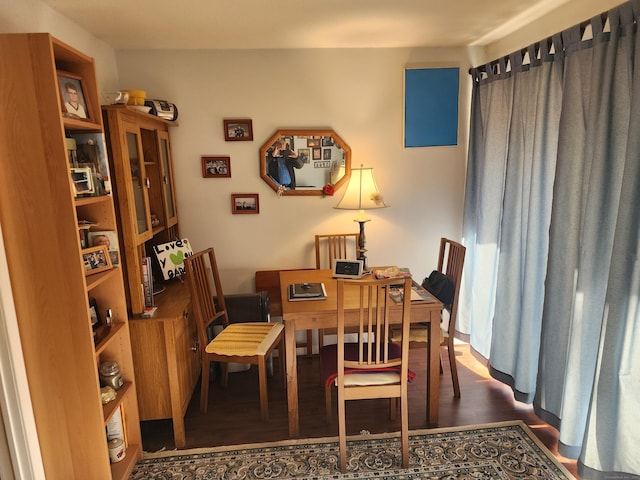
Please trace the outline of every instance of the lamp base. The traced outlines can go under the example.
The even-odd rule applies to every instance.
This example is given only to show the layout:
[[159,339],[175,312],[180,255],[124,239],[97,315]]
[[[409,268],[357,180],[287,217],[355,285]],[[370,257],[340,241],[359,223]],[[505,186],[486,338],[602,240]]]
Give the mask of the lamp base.
[[365,223],[369,221],[369,219],[357,219],[353,220],[358,222],[360,227],[359,231],[359,235],[358,256],[357,258],[363,262],[363,272],[367,272],[369,271],[367,263],[367,258],[365,254],[367,250],[365,247],[366,240],[365,235],[365,229],[364,227]]

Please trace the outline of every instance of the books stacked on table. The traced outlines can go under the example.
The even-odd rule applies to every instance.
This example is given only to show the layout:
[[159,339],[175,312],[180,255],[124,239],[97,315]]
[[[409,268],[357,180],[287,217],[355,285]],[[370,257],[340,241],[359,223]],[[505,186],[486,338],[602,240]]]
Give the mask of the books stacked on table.
[[[411,296],[411,301],[428,301],[433,300],[433,297],[428,291],[418,284],[412,281]],[[397,303],[402,303],[403,299],[403,287],[399,285],[400,286],[392,286],[389,293],[390,297]]]
[[289,301],[315,300],[321,300],[326,299],[326,290],[323,283],[295,283],[290,285],[289,286]]

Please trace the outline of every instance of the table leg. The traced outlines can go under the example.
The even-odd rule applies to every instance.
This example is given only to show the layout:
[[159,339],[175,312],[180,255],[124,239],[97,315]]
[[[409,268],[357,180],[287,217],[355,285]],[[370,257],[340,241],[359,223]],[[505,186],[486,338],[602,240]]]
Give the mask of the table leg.
[[299,436],[299,420],[297,375],[296,338],[295,321],[284,321],[285,331],[285,349],[287,388],[288,409],[289,429],[289,435],[291,438]]
[[440,364],[440,318],[439,311],[435,310],[431,310],[429,314],[430,318],[429,339],[427,353],[427,369],[428,375],[427,386],[426,413],[427,421],[430,426],[437,426],[438,422],[439,396]]

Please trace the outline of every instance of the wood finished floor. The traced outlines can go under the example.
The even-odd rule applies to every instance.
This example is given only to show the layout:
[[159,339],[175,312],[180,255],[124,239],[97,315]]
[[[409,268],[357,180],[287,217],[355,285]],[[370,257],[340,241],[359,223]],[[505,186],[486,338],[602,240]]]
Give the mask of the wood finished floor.
[[[208,413],[202,414],[199,410],[199,386],[195,391],[185,416],[187,448],[204,447],[283,440],[288,438],[288,426],[286,394],[277,367],[275,376],[269,379],[269,404],[270,420],[264,423],[260,417],[257,367],[253,367],[249,370],[230,374],[226,390],[217,383],[211,384]],[[558,458],[577,479],[576,462],[557,455],[557,431],[539,419],[533,412],[532,407],[515,401],[509,388],[489,376],[486,368],[470,353],[469,344],[456,345],[461,393],[461,399],[454,399],[449,369],[446,360],[441,378],[439,427],[460,426],[519,419],[524,421],[536,435]],[[320,380],[318,355],[312,357],[298,356],[300,428],[300,438],[337,436],[337,417],[330,426],[325,422],[324,389]],[[358,434],[362,429],[374,433],[399,431],[399,420],[391,421],[388,415],[388,400],[361,400],[347,403],[347,435]],[[426,380],[426,349],[418,347],[411,349],[411,367],[418,375],[416,381],[409,385],[409,428],[414,430],[427,428],[425,410]],[[143,449],[148,452],[174,448],[171,420],[142,421]],[[336,410],[334,393],[334,415]]]

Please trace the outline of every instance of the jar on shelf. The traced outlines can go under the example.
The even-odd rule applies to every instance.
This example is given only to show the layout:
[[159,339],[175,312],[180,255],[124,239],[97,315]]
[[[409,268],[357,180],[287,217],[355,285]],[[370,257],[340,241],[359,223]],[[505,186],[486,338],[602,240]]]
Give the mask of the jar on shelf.
[[111,463],[116,463],[124,459],[126,455],[126,450],[124,442],[121,438],[115,438],[108,441],[108,447],[109,455]]
[[117,390],[123,386],[124,382],[120,372],[119,367],[117,363],[112,361],[106,361],[101,364],[99,371],[101,380],[104,386],[110,386],[116,390]]

